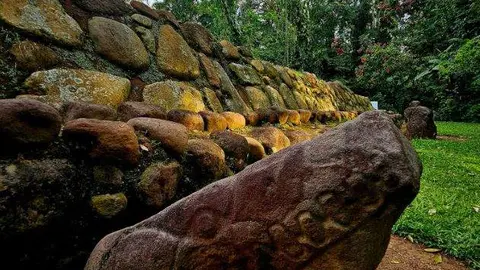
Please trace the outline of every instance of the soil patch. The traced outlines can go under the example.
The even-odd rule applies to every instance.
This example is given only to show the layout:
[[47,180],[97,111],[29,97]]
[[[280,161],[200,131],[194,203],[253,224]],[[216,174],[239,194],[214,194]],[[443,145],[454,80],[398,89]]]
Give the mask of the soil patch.
[[[467,270],[468,268],[462,263],[451,257],[441,253],[430,253],[425,251],[426,246],[411,243],[411,242],[405,239],[392,235],[389,246],[383,259],[377,270],[403,270],[407,269],[424,270]],[[441,255],[441,262],[438,260]]]

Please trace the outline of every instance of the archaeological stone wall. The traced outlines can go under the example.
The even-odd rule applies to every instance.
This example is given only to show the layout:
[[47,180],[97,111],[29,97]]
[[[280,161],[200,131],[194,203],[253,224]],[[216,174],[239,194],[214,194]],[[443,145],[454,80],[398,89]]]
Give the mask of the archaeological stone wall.
[[298,71],[254,58],[247,48],[218,40],[203,26],[189,22],[179,22],[170,12],[152,9],[136,0],[127,5],[123,0],[1,0],[0,5],[0,244],[0,251],[5,265],[15,265],[22,269],[82,269],[96,243],[106,234],[141,221],[208,184],[243,171],[245,167],[293,145],[309,140],[338,124],[355,118],[360,114],[372,109],[368,98],[355,94],[340,82],[326,82],[309,73]]

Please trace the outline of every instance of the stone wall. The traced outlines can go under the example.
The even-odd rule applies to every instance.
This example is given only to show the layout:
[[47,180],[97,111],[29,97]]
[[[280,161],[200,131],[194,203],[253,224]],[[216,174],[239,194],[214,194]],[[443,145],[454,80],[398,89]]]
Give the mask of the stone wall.
[[338,123],[352,119],[371,108],[367,98],[355,94],[339,82],[326,82],[309,73],[304,73],[253,58],[246,48],[235,46],[227,41],[218,41],[200,24],[179,22],[169,12],[154,10],[134,0],[129,6],[122,0],[35,0],[2,0],[0,4],[0,243],[0,249],[5,265],[16,265],[20,268],[39,268],[81,269],[96,242],[106,234],[137,222],[210,183],[243,170],[246,166],[292,145],[308,140]]

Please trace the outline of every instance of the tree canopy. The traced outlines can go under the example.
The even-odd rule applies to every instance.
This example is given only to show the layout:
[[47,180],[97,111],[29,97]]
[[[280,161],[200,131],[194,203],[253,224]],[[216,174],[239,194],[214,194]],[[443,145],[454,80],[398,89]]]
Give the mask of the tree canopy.
[[171,10],[180,20],[199,22],[211,30],[217,37],[250,47],[256,57],[318,74],[322,78],[330,80],[341,80],[357,92],[379,101],[381,108],[401,112],[411,100],[418,99],[435,110],[437,119],[461,121],[480,121],[480,1],[475,0],[303,0],[165,0],[153,4],[158,8]]

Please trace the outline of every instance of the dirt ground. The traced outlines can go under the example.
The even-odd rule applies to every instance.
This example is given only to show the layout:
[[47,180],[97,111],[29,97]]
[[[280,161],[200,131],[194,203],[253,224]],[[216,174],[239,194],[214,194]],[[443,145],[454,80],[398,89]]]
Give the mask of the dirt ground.
[[377,270],[449,270],[464,270],[468,269],[464,264],[452,258],[441,253],[430,253],[425,251],[425,246],[414,244],[407,240],[396,236],[392,236],[390,243],[385,256],[382,261]]

